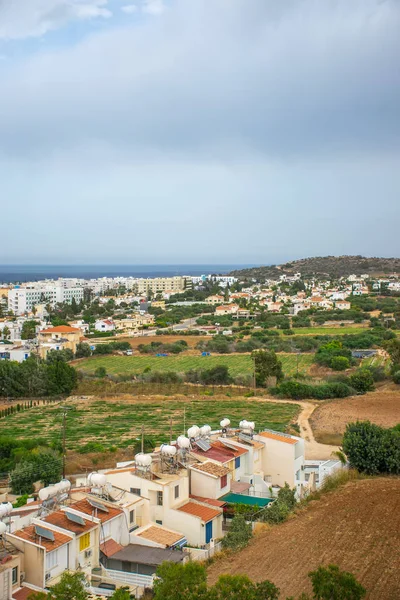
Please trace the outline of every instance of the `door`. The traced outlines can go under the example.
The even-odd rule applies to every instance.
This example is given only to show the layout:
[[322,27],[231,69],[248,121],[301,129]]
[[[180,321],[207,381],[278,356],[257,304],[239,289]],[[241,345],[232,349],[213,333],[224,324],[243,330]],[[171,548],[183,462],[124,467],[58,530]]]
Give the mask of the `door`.
[[209,543],[211,539],[213,536],[213,523],[214,522],[210,521],[206,523],[206,543]]

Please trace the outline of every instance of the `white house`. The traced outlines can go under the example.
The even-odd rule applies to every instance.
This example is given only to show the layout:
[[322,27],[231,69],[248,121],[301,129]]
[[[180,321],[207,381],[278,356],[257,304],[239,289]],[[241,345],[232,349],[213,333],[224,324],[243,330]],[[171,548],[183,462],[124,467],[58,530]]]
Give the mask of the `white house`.
[[197,463],[190,466],[190,486],[191,494],[210,499],[217,499],[230,491],[230,486],[232,475],[228,467],[209,461],[202,463]]
[[20,363],[29,358],[31,352],[30,348],[23,346],[15,346],[11,345],[1,344],[0,347],[0,360],[5,360],[16,361]]
[[98,331],[103,332],[107,332],[114,331],[115,329],[115,325],[112,320],[106,319],[104,320],[97,320],[95,323],[95,330]]

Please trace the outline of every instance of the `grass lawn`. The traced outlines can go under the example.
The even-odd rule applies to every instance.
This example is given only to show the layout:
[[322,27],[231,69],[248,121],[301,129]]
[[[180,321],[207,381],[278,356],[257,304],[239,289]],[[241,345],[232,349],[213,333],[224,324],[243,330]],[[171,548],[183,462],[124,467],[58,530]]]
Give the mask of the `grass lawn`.
[[[105,367],[107,373],[117,375],[140,374],[148,367],[153,371],[172,371],[183,373],[192,369],[210,368],[220,365],[227,365],[232,376],[252,374],[253,370],[253,363],[249,354],[229,354],[225,355],[200,356],[182,355],[174,355],[166,357],[158,357],[145,355],[129,356],[110,355],[92,357],[79,362],[75,365],[77,369],[92,375],[98,367]],[[313,362],[313,354],[278,354],[282,361],[285,375],[295,374],[297,359],[300,373],[306,373]]]
[[[69,451],[78,449],[89,441],[101,443],[107,449],[111,447],[125,448],[132,445],[140,434],[142,423],[147,435],[154,435],[156,442],[169,441],[169,421],[172,417],[173,437],[183,433],[183,422],[184,408],[186,413],[186,428],[196,423],[200,426],[206,423],[213,428],[218,428],[221,418],[228,417],[235,426],[243,418],[256,422],[256,429],[269,428],[285,432],[287,424],[298,414],[299,406],[293,403],[283,404],[276,404],[250,398],[232,399],[220,395],[215,397],[199,398],[190,398],[156,397],[144,399],[130,397],[113,399],[101,399],[94,397],[86,399],[72,399],[62,403],[72,408],[68,411],[66,433],[67,447]],[[1,421],[1,434],[6,437],[22,439],[38,439],[48,441],[61,441],[62,416],[60,406],[56,405],[37,406],[25,412],[11,415]]]

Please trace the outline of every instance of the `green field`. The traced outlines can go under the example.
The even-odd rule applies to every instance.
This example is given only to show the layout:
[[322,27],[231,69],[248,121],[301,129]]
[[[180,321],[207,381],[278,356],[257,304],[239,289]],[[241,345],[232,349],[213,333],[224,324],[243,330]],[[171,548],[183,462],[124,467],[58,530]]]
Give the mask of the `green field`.
[[[183,373],[193,369],[208,369],[220,365],[228,365],[231,376],[247,375],[253,374],[253,362],[249,354],[228,354],[224,355],[201,356],[185,355],[174,355],[166,357],[159,357],[146,355],[128,356],[120,356],[112,355],[91,357],[76,364],[76,369],[92,375],[98,367],[104,367],[109,374],[119,375],[140,374],[148,367],[153,371],[172,371]],[[296,373],[297,360],[299,373],[307,373],[313,361],[313,354],[278,354],[282,362],[285,375],[292,375]]]
[[[156,442],[169,441],[169,421],[171,417],[174,438],[183,432],[184,409],[186,428],[194,424],[202,425],[206,423],[217,429],[221,419],[228,416],[235,427],[242,418],[256,422],[256,429],[270,428],[284,432],[288,424],[298,414],[299,406],[294,403],[278,404],[255,400],[251,398],[238,400],[222,396],[210,398],[167,398],[154,397],[147,400],[128,396],[124,399],[110,400],[93,397],[85,399],[72,399],[61,403],[70,407],[67,417],[66,438],[68,451],[77,450],[88,442],[95,442],[103,445],[105,451],[111,447],[126,448],[134,444],[141,431],[142,423],[147,435],[153,435]],[[12,438],[44,440],[48,442],[61,440],[62,415],[60,405],[44,405],[35,407],[27,411],[11,415],[1,421],[1,435]]]
[[357,334],[364,333],[368,331],[368,327],[354,326],[340,326],[338,327],[313,327],[293,328],[292,331],[297,335],[334,335]]

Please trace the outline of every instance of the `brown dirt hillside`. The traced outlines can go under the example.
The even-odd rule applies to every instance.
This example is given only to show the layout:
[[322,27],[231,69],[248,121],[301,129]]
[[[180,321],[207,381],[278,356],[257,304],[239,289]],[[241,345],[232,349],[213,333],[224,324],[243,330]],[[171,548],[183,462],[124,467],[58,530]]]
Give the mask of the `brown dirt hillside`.
[[368,600],[392,600],[400,598],[400,478],[378,478],[351,482],[339,489],[323,496],[321,500],[314,501],[290,520],[255,536],[248,547],[231,557],[218,560],[209,567],[209,584],[214,583],[221,574],[247,574],[254,582],[269,579],[281,589],[281,597],[300,595],[303,591],[312,592],[307,573],[320,565],[333,563],[346,570],[352,572],[366,588]]

